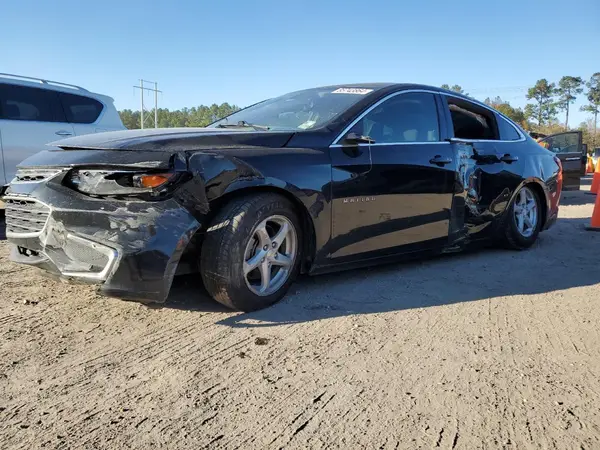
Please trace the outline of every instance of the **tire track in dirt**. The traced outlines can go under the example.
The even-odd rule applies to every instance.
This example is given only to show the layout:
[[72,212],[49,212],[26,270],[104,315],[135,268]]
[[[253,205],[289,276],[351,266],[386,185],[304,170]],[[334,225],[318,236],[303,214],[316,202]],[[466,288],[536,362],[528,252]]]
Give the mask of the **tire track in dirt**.
[[[72,421],[74,425],[67,428],[68,434],[78,434],[78,424],[85,424],[85,418],[91,415],[97,415],[106,412],[108,405],[119,403],[120,400],[132,397],[130,393],[138,391],[140,386],[143,382],[113,390],[107,394],[102,396],[101,401],[96,408],[78,413],[76,418]],[[203,361],[210,359],[217,363],[223,354],[236,351],[239,347],[247,344],[250,338],[246,338],[241,341],[237,341],[232,344],[228,345],[224,348],[220,348],[223,342],[219,341],[209,349]],[[88,393],[92,395],[95,385],[87,381],[83,377],[83,381],[77,380],[72,383],[72,386],[85,395]],[[72,396],[67,396],[57,403],[51,404],[47,407],[55,409],[61,408],[71,404],[73,400]],[[130,368],[136,365],[134,364],[119,366],[120,373],[128,373]],[[181,355],[171,354],[168,358],[175,358]],[[152,430],[156,425],[150,422]],[[165,429],[170,426],[167,422]],[[64,384],[67,388],[70,384]]]

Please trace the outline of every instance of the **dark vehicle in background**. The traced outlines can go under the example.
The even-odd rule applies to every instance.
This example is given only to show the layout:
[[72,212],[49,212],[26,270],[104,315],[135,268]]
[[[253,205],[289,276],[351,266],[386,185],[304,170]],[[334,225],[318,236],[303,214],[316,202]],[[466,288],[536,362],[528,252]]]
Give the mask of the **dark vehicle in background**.
[[14,261],[38,267],[64,279],[97,283],[103,294],[132,300],[165,302],[175,273],[198,271],[210,296],[229,307],[247,311],[265,307],[281,299],[299,272],[313,274],[392,261],[415,255],[458,251],[474,243],[497,242],[515,249],[527,249],[557,218],[563,175],[559,157],[539,145],[510,120],[484,104],[447,90],[415,84],[365,84],[332,86],[298,91],[256,104],[202,129],[166,129],[113,132],[68,139],[55,144],[62,150],[43,151],[23,162],[7,194],[7,233]]
[[579,190],[581,183],[581,177],[585,176],[587,163],[587,151],[582,141],[582,131],[570,131],[546,136],[545,136],[538,142],[552,152],[561,160],[563,171],[563,190]]

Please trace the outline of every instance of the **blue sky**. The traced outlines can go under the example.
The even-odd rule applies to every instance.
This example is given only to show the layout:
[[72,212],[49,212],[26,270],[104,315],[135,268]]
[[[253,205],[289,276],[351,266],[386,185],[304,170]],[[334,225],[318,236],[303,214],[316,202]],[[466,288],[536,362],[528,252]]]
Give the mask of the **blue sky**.
[[[97,3],[74,0],[4,0],[1,9],[0,71],[70,82],[114,97],[118,108],[139,108],[139,95],[132,87],[141,78],[158,82],[163,93],[159,98],[160,106],[172,109],[227,101],[242,106],[292,90],[327,84],[368,81],[406,81],[437,85],[445,83],[462,85],[475,98],[499,95],[518,107],[524,105],[526,88],[543,76],[554,82],[564,75],[588,77],[600,69],[600,1],[596,0],[434,0],[330,0],[290,2],[283,0],[225,1],[179,0],[157,2],[133,0],[103,0]],[[571,124],[577,124],[586,117],[573,107]]]

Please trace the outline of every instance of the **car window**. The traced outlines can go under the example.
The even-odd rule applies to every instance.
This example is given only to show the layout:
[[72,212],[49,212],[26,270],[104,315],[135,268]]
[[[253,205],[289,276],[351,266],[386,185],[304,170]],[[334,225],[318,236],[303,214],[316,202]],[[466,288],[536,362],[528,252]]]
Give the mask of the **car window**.
[[394,96],[374,108],[352,127],[351,131],[363,136],[368,136],[376,143],[428,142],[439,141],[439,123],[434,95],[429,93],[408,93]]
[[495,115],[493,112],[485,108],[462,99],[451,97],[447,97],[448,104],[453,124],[454,136],[457,138],[475,140],[498,140],[499,136],[496,124]]
[[17,85],[5,84],[0,84],[0,118],[7,120],[58,122],[64,121],[58,97],[54,91]]
[[545,147],[549,150],[555,153],[572,153],[580,151],[579,144],[579,133],[565,133],[545,138],[542,142],[546,144]]
[[306,130],[318,128],[340,116],[351,107],[373,92],[374,88],[354,87],[324,87],[293,92],[252,105],[213,123],[208,127],[233,127],[237,124],[250,124],[268,128],[272,130]]
[[98,118],[103,109],[103,104],[94,99],[87,97],[64,93],[60,93],[59,96],[68,122],[72,123],[89,124],[95,122]]
[[503,140],[513,141],[521,139],[521,137],[517,131],[514,126],[501,116],[498,116],[498,126],[500,134],[500,139]]

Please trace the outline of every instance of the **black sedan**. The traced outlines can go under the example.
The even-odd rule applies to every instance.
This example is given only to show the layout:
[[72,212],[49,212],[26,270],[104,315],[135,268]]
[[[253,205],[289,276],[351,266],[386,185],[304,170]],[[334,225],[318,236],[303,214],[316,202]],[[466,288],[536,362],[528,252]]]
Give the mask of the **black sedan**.
[[312,274],[391,261],[415,255],[458,251],[472,244],[496,242],[517,249],[527,249],[557,218],[563,173],[559,157],[536,143],[512,121],[480,102],[439,88],[409,84],[364,84],[331,86],[298,91],[253,105],[201,129],[157,129],[103,133],[67,139],[55,144],[63,150],[41,152],[23,162],[6,195],[6,227],[14,261],[38,267],[64,279],[98,284],[103,294],[131,300],[165,302],[175,274],[199,271],[210,296],[229,307],[246,311],[263,308],[281,299],[300,272]]

